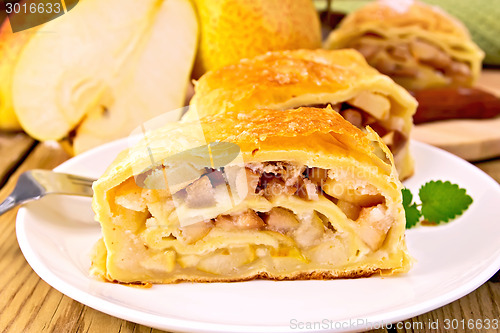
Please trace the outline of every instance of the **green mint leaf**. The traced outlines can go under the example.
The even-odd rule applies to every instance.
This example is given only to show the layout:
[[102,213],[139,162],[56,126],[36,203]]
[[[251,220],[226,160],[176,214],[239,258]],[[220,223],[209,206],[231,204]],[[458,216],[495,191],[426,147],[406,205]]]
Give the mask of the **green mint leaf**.
[[406,228],[409,229],[417,225],[422,215],[418,208],[416,204],[411,204],[413,199],[413,195],[409,189],[404,188],[403,190],[402,188],[402,196],[403,206],[405,211],[406,223]]
[[423,217],[430,222],[440,223],[441,222],[446,222],[462,214],[470,205],[473,201],[471,197],[466,194],[466,190],[461,188],[457,185],[453,184],[448,181],[444,182],[440,181],[430,181],[421,187],[419,191],[419,196],[422,203],[421,205],[421,209]]
[[405,206],[406,227],[406,229],[409,229],[417,225],[421,218],[422,214],[419,210],[416,204],[414,204],[410,206]]
[[406,188],[403,188],[402,191],[402,197],[403,205],[405,208],[410,206],[413,199],[413,196],[410,190]]

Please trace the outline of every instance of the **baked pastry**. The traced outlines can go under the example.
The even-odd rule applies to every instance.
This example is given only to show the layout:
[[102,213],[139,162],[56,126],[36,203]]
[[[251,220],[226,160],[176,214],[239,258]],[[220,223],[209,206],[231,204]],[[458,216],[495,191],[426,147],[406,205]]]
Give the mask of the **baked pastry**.
[[173,283],[182,281],[215,282],[243,281],[258,278],[281,280],[362,277],[376,273],[389,274],[407,271],[410,263],[405,244],[405,215],[402,205],[401,185],[389,151],[373,131],[365,134],[331,110],[312,108],[301,108],[284,112],[276,110],[254,110],[243,114],[231,113],[205,117],[201,122],[176,124],[146,133],[145,138],[135,146],[121,153],[101,178],[94,183],[93,208],[102,227],[103,239],[96,245],[91,274],[109,281],[124,283]]
[[326,49],[354,48],[360,51],[371,65],[381,72],[390,76],[399,84],[410,90],[417,90],[449,86],[471,86],[479,75],[484,54],[481,50],[472,40],[467,29],[462,23],[439,8],[416,1],[398,1],[383,0],[372,2],[353,12],[343,19],[338,28],[331,32],[325,44]]
[[389,78],[370,67],[360,53],[354,50],[296,50],[270,53],[213,71],[207,73],[195,83],[195,94],[190,104],[190,108],[184,117],[185,120],[192,120],[212,114],[224,113],[229,111],[240,112],[264,108],[269,108],[283,110],[305,106],[323,107],[329,104],[346,119],[358,127],[363,129],[369,124],[382,138],[391,150],[401,179],[408,178],[413,172],[413,163],[409,149],[409,139],[412,126],[412,116],[415,112],[417,104],[413,97]]

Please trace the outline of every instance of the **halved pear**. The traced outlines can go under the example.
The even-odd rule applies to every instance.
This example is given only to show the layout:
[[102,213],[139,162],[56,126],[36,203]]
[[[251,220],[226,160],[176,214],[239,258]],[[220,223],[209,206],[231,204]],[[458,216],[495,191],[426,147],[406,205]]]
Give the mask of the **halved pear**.
[[183,106],[187,87],[196,50],[198,26],[195,12],[189,0],[106,0],[85,0],[65,15],[44,25],[27,43],[20,54],[14,74],[13,87],[13,98],[16,113],[23,128],[37,140],[61,140],[71,133],[75,155],[105,142],[128,135],[135,128],[152,117]]

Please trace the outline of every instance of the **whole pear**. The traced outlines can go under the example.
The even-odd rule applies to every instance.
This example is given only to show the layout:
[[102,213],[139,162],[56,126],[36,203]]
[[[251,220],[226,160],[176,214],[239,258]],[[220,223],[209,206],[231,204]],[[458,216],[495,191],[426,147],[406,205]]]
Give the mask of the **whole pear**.
[[199,47],[195,64],[194,77],[197,78],[207,71],[215,69],[238,61],[243,58],[250,58],[268,51],[304,48],[309,49],[321,47],[321,30],[319,17],[311,0],[194,0],[197,9],[200,26],[200,38]]

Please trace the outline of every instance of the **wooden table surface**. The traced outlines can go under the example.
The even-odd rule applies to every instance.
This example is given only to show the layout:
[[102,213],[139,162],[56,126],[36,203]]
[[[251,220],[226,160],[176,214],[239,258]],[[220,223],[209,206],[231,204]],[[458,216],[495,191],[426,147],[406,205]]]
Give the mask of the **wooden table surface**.
[[[0,332],[24,332],[160,332],[160,331],[110,316],[83,305],[65,296],[51,287],[37,276],[25,260],[18,245],[15,232],[15,220],[17,211],[13,210],[0,217]],[[19,173],[34,168],[52,169],[70,157],[55,143],[38,143],[21,133],[15,134],[0,133],[0,202],[12,191]],[[500,319],[500,283],[497,275],[470,294],[448,305],[405,321],[406,327],[412,327],[413,323],[421,322],[425,323],[438,320],[441,324],[445,319],[470,320]],[[493,177],[496,181],[500,182],[500,158],[474,164]],[[500,92],[500,73],[489,71],[482,77],[481,82],[491,87],[496,85]],[[423,332],[409,328],[378,330],[378,332]],[[447,332],[442,325],[434,332]],[[496,330],[478,330],[491,333]]]

